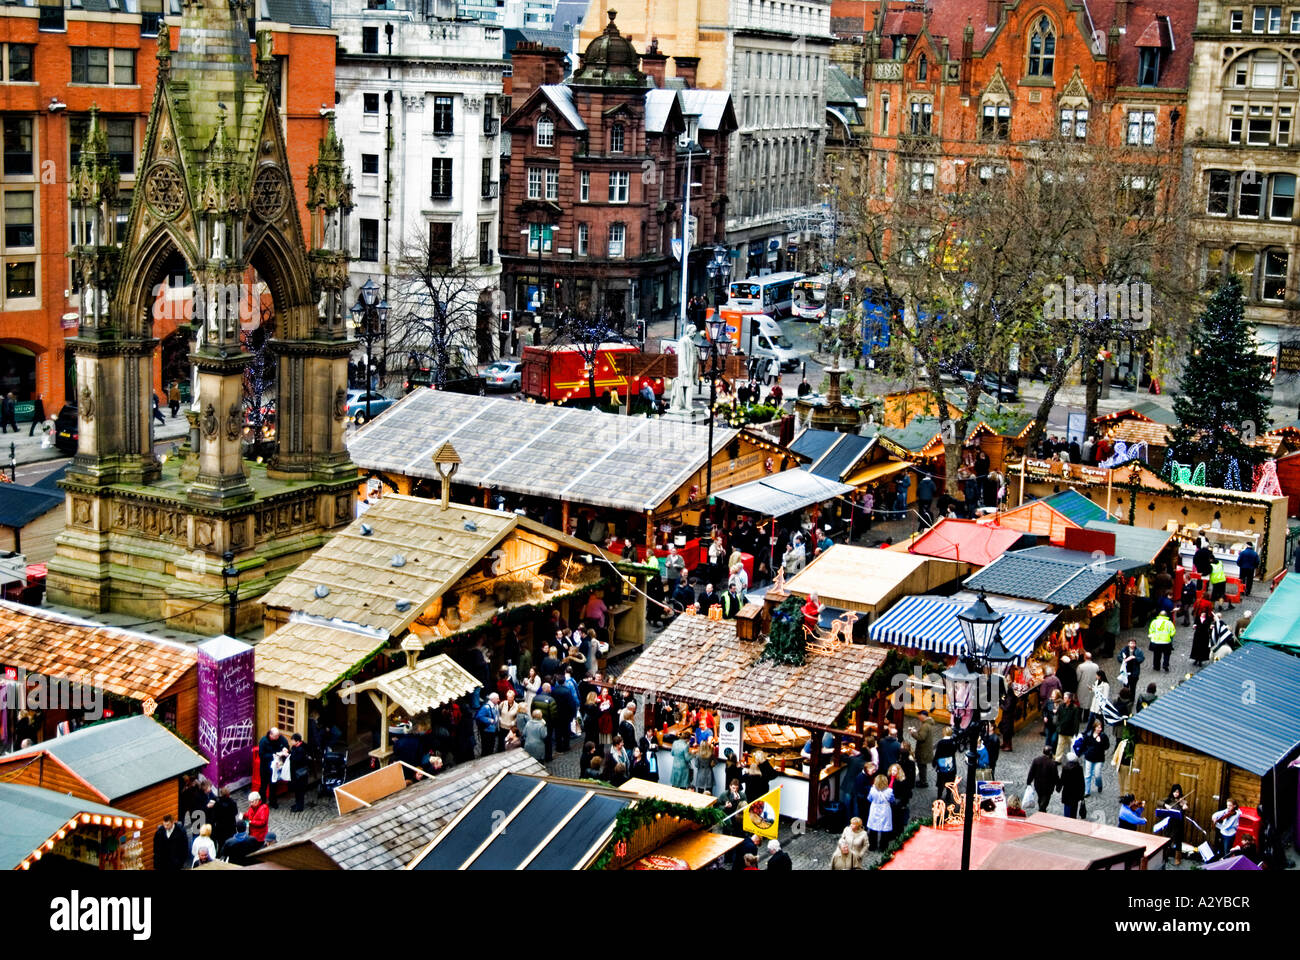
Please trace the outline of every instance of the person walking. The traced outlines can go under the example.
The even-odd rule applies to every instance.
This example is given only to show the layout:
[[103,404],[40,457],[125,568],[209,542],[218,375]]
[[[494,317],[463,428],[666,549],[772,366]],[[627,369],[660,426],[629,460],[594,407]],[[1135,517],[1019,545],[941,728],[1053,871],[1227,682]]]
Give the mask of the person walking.
[[161,411],[159,396],[151,391],[152,403],[152,416],[162,425],[166,426],[166,420]]
[[849,825],[844,828],[839,839],[839,844],[842,848],[846,847],[859,862],[865,857],[869,849],[869,835],[862,820],[855,816],[850,820]]
[[861,856],[853,851],[849,843],[842,839],[838,843],[837,852],[831,857],[830,870],[861,870]]
[[559,717],[559,711],[557,702],[553,695],[550,683],[543,683],[542,687],[533,700],[534,718],[540,711],[545,730],[544,755],[543,762],[548,763],[552,762],[555,740],[554,727]]
[[[1225,598],[1226,590],[1226,572],[1222,561],[1216,557],[1213,562],[1208,577],[1211,593],[1210,599],[1216,610],[1226,608]],[[1223,608],[1219,605],[1223,603]]]
[[941,730],[928,711],[923,710],[918,713],[919,723],[913,735],[915,745],[914,754],[917,766],[917,776],[916,785],[920,787],[928,787],[928,769],[934,761],[935,747],[941,736]]
[[1063,695],[1061,705],[1058,710],[1056,718],[1057,738],[1054,758],[1059,762],[1063,759],[1066,753],[1071,751],[1073,742],[1079,733],[1083,719],[1074,697],[1072,693],[1066,691]]
[[1253,545],[1249,544],[1238,554],[1236,561],[1242,583],[1242,591],[1246,597],[1250,597],[1256,572],[1258,568],[1260,559],[1258,554]]
[[1069,819],[1076,819],[1079,807],[1085,796],[1085,781],[1084,772],[1076,754],[1071,751],[1066,754],[1065,762],[1061,771],[1059,787],[1064,816]]
[[690,789],[692,784],[691,769],[690,745],[688,737],[678,737],[673,743],[671,749],[672,764],[670,781],[670,785],[682,789]]
[[1104,722],[1098,718],[1092,721],[1091,728],[1084,738],[1083,752],[1084,770],[1084,797],[1090,797],[1095,780],[1097,792],[1102,793],[1106,754],[1109,747],[1109,739],[1104,730]]
[[46,419],[46,413],[43,401],[43,395],[38,394],[34,401],[34,407],[33,416],[29,432],[29,437],[33,435],[38,426],[42,425]]
[[1090,652],[1085,651],[1082,656],[1082,660],[1075,671],[1077,704],[1085,717],[1092,712],[1093,690],[1099,670],[1099,665],[1094,661]]
[[1053,755],[1053,748],[1045,745],[1040,756],[1035,758],[1029,768],[1026,785],[1033,787],[1037,797],[1038,808],[1040,812],[1046,812],[1053,794],[1056,790],[1059,783],[1059,773]]
[[1130,638],[1126,644],[1115,657],[1120,664],[1119,679],[1120,684],[1135,695],[1137,683],[1140,675],[1141,665],[1144,661],[1145,655],[1137,646],[1136,638]]
[[889,779],[883,774],[878,773],[868,794],[869,810],[866,826],[869,834],[869,850],[874,851],[883,850],[888,836],[893,832],[893,811],[894,795],[893,791],[889,786]]
[[1041,709],[1044,727],[1044,744],[1055,754],[1056,748],[1060,738],[1058,726],[1058,716],[1064,701],[1059,689],[1053,691],[1043,703]]
[[1211,639],[1214,621],[1209,614],[1201,612],[1194,629],[1190,654],[1190,658],[1195,666],[1200,667],[1211,658]]
[[249,833],[252,839],[264,844],[268,838],[270,809],[267,803],[263,802],[260,794],[256,791],[249,794],[249,806],[245,817],[249,826]]
[[938,798],[943,799],[946,785],[956,779],[956,760],[957,748],[952,736],[952,729],[946,727],[943,731],[943,736],[935,746],[933,762],[936,772],[936,794]]
[[679,555],[674,545],[669,545],[667,555],[664,560],[665,573],[670,595],[674,592],[683,579],[686,567],[684,558]]
[[778,839],[772,838],[767,845],[769,856],[766,869],[776,871],[793,871],[793,864],[791,858],[782,848]]
[[217,798],[209,802],[207,817],[209,822],[213,824],[213,839],[219,850],[224,846],[225,842],[235,834],[238,815],[238,806],[230,796],[229,787],[222,787],[219,792]]
[[16,395],[10,391],[0,402],[0,433],[6,433],[11,426],[16,434],[19,432],[16,421]]
[[172,420],[177,418],[179,409],[181,404],[181,395],[179,387],[179,381],[174,380],[171,385],[168,391],[168,404],[170,408]]

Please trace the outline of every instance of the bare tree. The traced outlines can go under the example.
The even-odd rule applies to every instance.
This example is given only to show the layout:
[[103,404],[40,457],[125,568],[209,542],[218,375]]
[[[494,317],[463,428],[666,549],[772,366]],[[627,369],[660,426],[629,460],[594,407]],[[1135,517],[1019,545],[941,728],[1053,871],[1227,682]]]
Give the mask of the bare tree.
[[596,359],[602,344],[623,341],[622,325],[608,309],[592,312],[580,309],[564,309],[556,318],[551,344],[558,346],[573,346],[584,360],[589,384],[589,398],[597,401],[596,384]]
[[474,368],[482,286],[471,270],[478,263],[476,249],[468,236],[451,233],[444,224],[430,224],[427,232],[417,230],[403,245],[391,279],[389,294],[390,307],[386,353],[402,358],[405,366],[430,369],[432,385],[442,386],[450,371],[462,366]]

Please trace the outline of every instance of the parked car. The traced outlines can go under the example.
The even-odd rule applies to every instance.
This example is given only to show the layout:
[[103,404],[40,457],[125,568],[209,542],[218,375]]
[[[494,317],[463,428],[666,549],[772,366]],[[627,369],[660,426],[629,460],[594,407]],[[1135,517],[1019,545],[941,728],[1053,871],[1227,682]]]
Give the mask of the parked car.
[[484,374],[487,387],[492,390],[517,391],[521,389],[522,375],[522,363],[518,361],[498,361],[491,364],[485,369]]
[[[468,394],[485,395],[487,387],[487,380],[483,375],[471,372],[459,365],[454,365],[447,368],[441,389],[451,392]],[[434,387],[433,369],[425,367],[410,372],[404,385],[407,392],[422,387]]]
[[[1020,398],[1016,386],[1016,381],[1004,377],[1000,385],[997,375],[985,374],[981,378],[981,389],[987,394],[996,398],[1002,402],[1018,402]],[[962,369],[959,373],[960,378],[968,383],[973,382],[975,378],[974,370]]]
[[65,404],[60,411],[55,421],[54,434],[54,444],[60,451],[70,455],[76,455],[78,448],[79,427],[78,422],[78,407],[73,404]]
[[393,405],[396,401],[377,392],[361,390],[350,390],[347,395],[346,415],[348,420],[359,427]]

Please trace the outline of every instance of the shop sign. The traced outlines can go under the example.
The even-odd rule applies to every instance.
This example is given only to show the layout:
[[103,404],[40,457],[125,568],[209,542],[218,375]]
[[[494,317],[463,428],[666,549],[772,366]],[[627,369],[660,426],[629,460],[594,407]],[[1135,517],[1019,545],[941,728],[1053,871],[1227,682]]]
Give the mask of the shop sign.
[[10,666],[5,666],[3,669],[3,678],[8,681],[16,681],[18,678],[18,668]]
[[1295,373],[1300,372],[1300,343],[1279,345],[1278,362],[1278,372]]
[[743,756],[743,722],[741,717],[736,715],[725,715],[719,717],[719,756],[725,757],[728,749],[732,750],[737,760]]

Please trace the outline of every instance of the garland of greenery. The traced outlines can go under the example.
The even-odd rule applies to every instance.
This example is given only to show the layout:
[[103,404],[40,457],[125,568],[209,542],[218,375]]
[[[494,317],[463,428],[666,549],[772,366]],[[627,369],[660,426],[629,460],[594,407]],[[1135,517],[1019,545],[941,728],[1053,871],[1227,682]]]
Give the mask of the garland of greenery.
[[604,850],[592,865],[591,870],[606,870],[615,858],[618,846],[628,841],[640,830],[649,826],[662,817],[672,817],[698,824],[707,829],[717,826],[726,816],[721,810],[713,808],[698,808],[652,798],[641,799],[619,811],[615,818],[613,831]]
[[884,855],[868,869],[877,870],[883,867],[892,860],[894,856],[919,829],[927,823],[923,819],[917,818],[910,821],[893,841],[883,851]]

